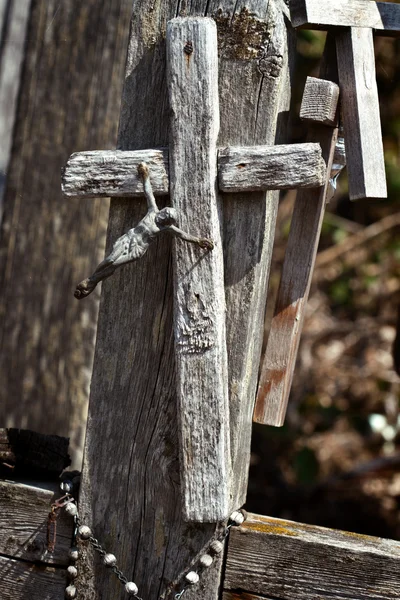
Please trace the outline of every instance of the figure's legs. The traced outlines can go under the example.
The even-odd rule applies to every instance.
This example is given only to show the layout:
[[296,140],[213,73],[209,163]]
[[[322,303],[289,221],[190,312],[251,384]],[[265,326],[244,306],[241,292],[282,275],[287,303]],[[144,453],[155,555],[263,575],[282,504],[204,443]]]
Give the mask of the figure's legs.
[[74,293],[75,298],[80,299],[88,296],[95,288],[99,282],[111,276],[119,266],[112,263],[108,263],[106,258],[97,268],[93,274],[88,278],[84,280],[78,284]]

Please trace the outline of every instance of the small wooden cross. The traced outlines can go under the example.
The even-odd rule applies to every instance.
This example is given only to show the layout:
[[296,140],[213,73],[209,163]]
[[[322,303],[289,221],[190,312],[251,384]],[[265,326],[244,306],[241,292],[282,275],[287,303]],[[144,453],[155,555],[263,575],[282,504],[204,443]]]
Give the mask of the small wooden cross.
[[217,34],[215,21],[205,18],[178,18],[169,22],[167,28],[167,78],[171,115],[169,149],[85,152],[72,155],[63,173],[63,191],[68,196],[92,197],[96,196],[139,197],[143,195],[143,186],[137,167],[142,162],[147,163],[154,194],[162,195],[170,194],[172,204],[179,216],[178,226],[194,235],[212,240],[215,248],[207,254],[195,247],[177,242],[174,249],[175,297],[174,324],[180,425],[181,475],[184,514],[188,521],[214,522],[227,518],[237,500],[231,497],[227,346],[225,336],[225,294],[221,231],[222,198],[218,190],[235,193],[290,188],[321,188],[328,174],[319,143],[288,145],[216,148],[219,125]]
[[386,181],[378,96],[375,73],[375,64],[373,40],[373,30],[377,34],[398,36],[400,32],[400,5],[392,3],[358,0],[292,0],[290,4],[292,23],[295,27],[310,29],[327,29],[335,35],[336,41],[340,88],[342,101],[341,107],[345,137],[349,183],[349,193],[351,200],[368,197],[383,198],[387,196]]

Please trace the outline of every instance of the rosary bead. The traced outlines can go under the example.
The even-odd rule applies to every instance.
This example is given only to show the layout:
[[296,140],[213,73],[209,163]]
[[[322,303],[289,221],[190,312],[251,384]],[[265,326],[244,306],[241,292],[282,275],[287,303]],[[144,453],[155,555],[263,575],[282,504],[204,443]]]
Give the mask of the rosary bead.
[[71,516],[75,516],[78,514],[78,510],[76,504],[72,502],[68,502],[65,506],[65,510],[67,514]]
[[190,572],[186,574],[185,578],[188,583],[192,585],[198,583],[199,579],[199,575],[194,571],[190,571]]
[[61,482],[60,487],[61,491],[62,491],[65,493],[71,493],[73,489],[73,485],[72,481],[68,480],[64,480],[66,481]]
[[69,558],[74,561],[77,561],[79,557],[79,552],[78,548],[74,546],[69,550]]
[[230,514],[229,521],[236,525],[240,525],[244,522],[245,518],[245,517],[242,512],[238,511],[234,511],[231,515]]
[[72,599],[76,598],[76,593],[77,591],[75,586],[71,585],[65,589],[65,598],[68,599]]
[[103,564],[107,567],[112,567],[116,565],[117,563],[117,559],[114,554],[109,553],[111,554],[105,554],[103,558]]
[[203,554],[205,555],[200,556],[199,562],[202,567],[206,568],[210,567],[213,561],[213,560],[212,556],[208,554]]
[[78,532],[79,536],[83,539],[85,540],[89,539],[92,535],[91,529],[87,526],[85,525],[83,525],[79,527]]
[[136,584],[133,582],[127,582],[125,585],[125,591],[131,596],[136,596],[138,592],[138,588]]
[[210,552],[215,555],[219,554],[222,552],[223,548],[223,544],[218,540],[215,540],[211,543],[210,548]]
[[69,566],[67,569],[67,574],[70,579],[74,579],[77,577],[78,573],[77,568],[73,566]]

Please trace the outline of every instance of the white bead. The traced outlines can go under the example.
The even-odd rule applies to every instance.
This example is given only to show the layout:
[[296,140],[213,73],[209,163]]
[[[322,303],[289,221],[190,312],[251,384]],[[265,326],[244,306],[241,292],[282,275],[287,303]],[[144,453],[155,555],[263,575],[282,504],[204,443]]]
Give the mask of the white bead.
[[67,569],[67,574],[70,579],[74,579],[77,577],[78,573],[77,568],[73,566],[69,566]]
[[60,485],[61,492],[62,491],[66,493],[71,493],[73,489],[73,485],[72,481],[68,480],[64,480]]
[[103,558],[103,564],[107,567],[112,567],[116,565],[117,561],[116,556],[110,553],[109,554],[105,554]]
[[199,562],[202,567],[206,568],[210,567],[213,561],[213,557],[208,554],[203,554],[205,555],[200,556]]
[[85,540],[90,538],[92,535],[91,529],[87,526],[85,525],[83,525],[79,527],[78,532],[81,538]]
[[65,512],[71,516],[76,516],[78,513],[77,505],[72,502],[68,502],[65,506]]
[[125,585],[125,591],[129,594],[127,595],[133,596],[137,595],[138,591],[138,589],[137,585],[133,582],[127,582]]
[[194,584],[198,583],[199,579],[199,575],[194,571],[190,571],[190,572],[186,574],[185,578],[188,583],[193,585]]
[[78,560],[79,556],[79,551],[77,547],[71,547],[71,549],[69,551],[69,558],[74,561]]
[[239,511],[235,511],[230,515],[229,520],[236,525],[240,525],[244,522],[245,518],[243,514]]
[[212,542],[210,546],[210,550],[212,554],[216,555],[221,553],[223,549],[223,544],[218,540],[216,540]]
[[76,596],[76,590],[75,586],[71,585],[65,589],[65,598],[70,599],[74,599]]

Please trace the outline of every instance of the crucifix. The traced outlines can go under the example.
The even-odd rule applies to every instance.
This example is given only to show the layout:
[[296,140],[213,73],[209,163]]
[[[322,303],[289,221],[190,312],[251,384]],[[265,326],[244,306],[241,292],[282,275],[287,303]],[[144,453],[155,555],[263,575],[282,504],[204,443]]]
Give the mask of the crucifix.
[[[168,236],[159,236],[141,259],[117,271],[103,283],[92,384],[79,511],[82,518],[110,549],[118,539],[122,571],[134,570],[134,579],[144,597],[158,597],[208,542],[221,521],[245,502],[250,451],[251,424],[263,333],[263,320],[279,188],[305,188],[321,207],[321,189],[327,189],[336,133],[336,120],[323,138],[296,145],[281,144],[289,104],[288,11],[284,3],[256,1],[249,8],[236,5],[231,15],[206,1],[199,17],[172,19],[177,13],[149,2],[133,14],[117,150],[83,152],[72,155],[63,174],[63,191],[68,196],[89,197],[112,196],[107,245],[108,249],[145,217],[143,177],[137,167],[145,162],[151,187],[162,211],[166,199],[176,213],[177,227],[195,237],[211,240],[213,248],[208,251],[176,239],[171,257]],[[87,553],[83,558],[91,567],[76,586],[89,594],[115,597],[114,585]],[[337,90],[329,81],[321,84],[321,98],[334,105],[327,112],[336,112]],[[216,598],[221,562],[216,560],[206,576],[214,582],[204,597]],[[144,14],[155,27],[144,26]]]

